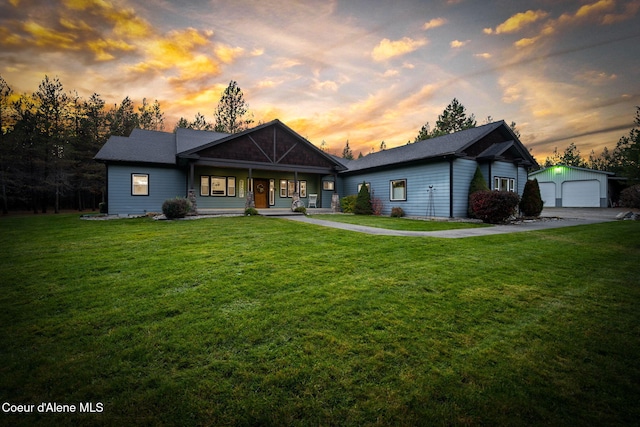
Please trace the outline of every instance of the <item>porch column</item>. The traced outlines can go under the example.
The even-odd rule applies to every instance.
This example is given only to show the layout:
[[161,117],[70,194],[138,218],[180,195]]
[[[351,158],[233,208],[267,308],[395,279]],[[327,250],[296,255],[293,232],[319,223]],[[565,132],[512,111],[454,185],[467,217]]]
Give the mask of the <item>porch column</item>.
[[337,190],[338,181],[338,177],[337,173],[333,173],[334,183],[334,191],[332,195],[331,202],[331,209],[333,213],[337,213],[340,212],[341,207],[340,206],[340,199],[339,194]]
[[190,161],[189,166],[188,189],[188,193],[187,197],[191,204],[189,212],[190,215],[194,215],[197,214],[197,200],[194,187],[194,163]]
[[245,205],[245,209],[254,208],[255,208],[255,202],[252,183],[252,168],[249,168],[248,179],[246,196]]

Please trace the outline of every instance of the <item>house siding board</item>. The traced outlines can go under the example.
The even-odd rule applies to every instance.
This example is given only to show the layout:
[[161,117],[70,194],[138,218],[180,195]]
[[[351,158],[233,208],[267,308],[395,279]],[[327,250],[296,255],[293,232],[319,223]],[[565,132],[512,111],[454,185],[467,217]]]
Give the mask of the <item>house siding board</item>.
[[453,217],[467,217],[468,201],[468,195],[469,187],[475,173],[477,163],[475,160],[465,159],[455,159],[453,167],[454,172],[453,183]]
[[[163,201],[177,196],[184,197],[186,193],[187,179],[185,171],[177,169],[138,165],[108,165],[108,184],[109,191],[108,210],[110,214],[126,214],[137,215],[149,212],[161,212]],[[133,173],[149,174],[149,196],[132,196],[131,177]]]
[[[401,207],[407,216],[426,216],[430,207],[430,191],[433,191],[432,208],[432,216],[443,217],[449,217],[449,162],[441,162],[424,165],[417,165],[395,168],[397,169],[365,173],[355,176],[347,176],[343,178],[343,193],[341,197],[357,193],[357,186],[364,181],[371,184],[373,195],[381,200],[383,206],[382,215],[390,215],[392,207]],[[390,201],[390,180],[407,179],[407,201]]]

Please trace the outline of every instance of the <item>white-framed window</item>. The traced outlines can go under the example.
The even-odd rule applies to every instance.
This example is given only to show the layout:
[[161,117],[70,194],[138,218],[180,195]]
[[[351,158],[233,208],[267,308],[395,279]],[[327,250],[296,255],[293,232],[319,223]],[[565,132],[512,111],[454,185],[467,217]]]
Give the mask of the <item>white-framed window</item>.
[[496,177],[498,176],[494,177],[494,190],[505,191],[512,191],[512,192],[516,191],[515,188],[515,180],[514,178],[502,177]]
[[234,177],[227,177],[227,195],[230,197],[235,197],[236,195],[236,178]]
[[407,179],[402,179],[400,180],[390,180],[390,201],[407,201]]
[[334,181],[323,181],[323,190],[328,191],[332,191],[335,189],[335,185]]
[[132,173],[131,176],[131,185],[132,183],[131,192],[132,196],[149,196],[149,174]]
[[200,191],[200,196],[209,196],[210,192],[210,177],[208,176],[201,176]]
[[282,179],[280,181],[280,198],[289,198],[293,197],[294,193],[298,193],[299,197],[303,198],[307,197],[307,180],[297,180],[299,181]]
[[211,176],[211,196],[226,196],[227,190],[226,185],[227,187],[226,177]]
[[[237,181],[235,177],[212,176],[204,175],[200,177],[200,196],[231,197],[236,197],[236,185]],[[240,192],[244,194],[244,182],[240,180]],[[242,194],[240,197],[244,197]]]
[[274,179],[270,179],[269,182],[269,203],[271,206],[275,205],[275,191],[276,193],[275,186],[275,181]]

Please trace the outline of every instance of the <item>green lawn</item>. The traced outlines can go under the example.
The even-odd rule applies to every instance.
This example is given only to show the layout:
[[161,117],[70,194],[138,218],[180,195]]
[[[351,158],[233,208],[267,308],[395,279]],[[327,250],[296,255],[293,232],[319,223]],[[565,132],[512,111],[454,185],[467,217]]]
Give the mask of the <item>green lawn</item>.
[[25,404],[90,402],[104,405],[101,414],[0,414],[0,425],[381,425],[633,425],[640,419],[640,223],[629,221],[466,239],[449,239],[373,236],[267,217],[241,217],[159,222],[147,218],[109,221],[81,221],[77,215],[0,217],[0,403]]
[[359,225],[396,230],[413,231],[437,231],[441,230],[486,227],[490,225],[480,223],[470,222],[455,222],[432,220],[422,220],[407,218],[397,218],[378,216],[355,215],[347,214],[318,214],[310,216],[311,218]]

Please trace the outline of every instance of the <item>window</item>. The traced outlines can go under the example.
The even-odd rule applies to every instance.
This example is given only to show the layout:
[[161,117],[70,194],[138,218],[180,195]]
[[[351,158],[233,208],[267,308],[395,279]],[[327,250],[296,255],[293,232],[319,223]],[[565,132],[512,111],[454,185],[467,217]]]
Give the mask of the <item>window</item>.
[[494,177],[494,190],[505,191],[515,191],[515,179],[511,178],[501,177]]
[[334,181],[323,181],[323,190],[328,191],[333,191],[335,187],[335,185]]
[[281,179],[280,182],[280,197],[282,198],[286,198],[287,196],[287,180],[285,179]]
[[274,179],[270,179],[269,182],[269,204],[271,205],[275,205],[275,181]]
[[235,197],[236,193],[236,181],[235,177],[227,177],[227,195],[230,197]]
[[131,178],[132,182],[132,196],[149,196],[149,174],[132,174]]
[[208,176],[201,176],[200,192],[200,196],[209,196],[210,192],[210,177]]
[[211,196],[226,196],[226,177],[218,177],[212,176],[211,179]]
[[307,182],[305,181],[299,181],[299,196],[302,198],[306,198],[307,196]]
[[390,201],[406,201],[407,195],[406,189],[407,185],[406,179],[401,180],[394,180],[390,181]]
[[[200,196],[213,196],[222,197],[226,196],[231,197],[236,197],[236,177],[205,176],[201,176],[200,189]],[[241,197],[243,197],[244,189],[244,185],[243,181],[240,181],[240,189]]]

